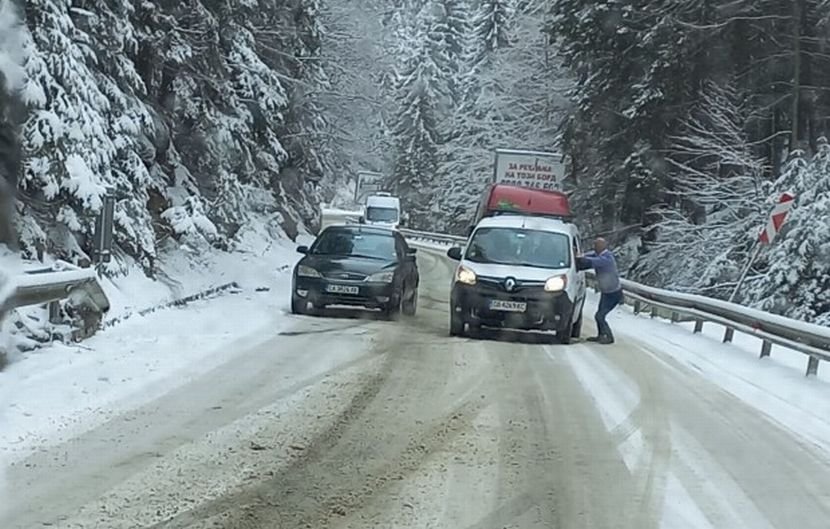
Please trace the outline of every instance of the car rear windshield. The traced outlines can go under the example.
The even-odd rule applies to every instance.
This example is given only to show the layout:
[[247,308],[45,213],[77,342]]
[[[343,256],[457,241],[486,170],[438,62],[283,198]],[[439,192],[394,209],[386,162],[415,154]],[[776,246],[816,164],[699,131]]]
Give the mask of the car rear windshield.
[[376,222],[396,222],[398,219],[398,210],[394,208],[372,206],[367,208],[366,215],[367,221]]
[[328,255],[362,257],[381,259],[393,259],[397,257],[394,237],[391,233],[365,232],[358,230],[329,228],[322,233],[315,242],[311,249],[311,253],[317,255]]
[[466,259],[473,262],[545,268],[568,268],[571,263],[569,238],[567,234],[519,228],[508,228],[495,227],[477,229],[468,246],[466,254]]

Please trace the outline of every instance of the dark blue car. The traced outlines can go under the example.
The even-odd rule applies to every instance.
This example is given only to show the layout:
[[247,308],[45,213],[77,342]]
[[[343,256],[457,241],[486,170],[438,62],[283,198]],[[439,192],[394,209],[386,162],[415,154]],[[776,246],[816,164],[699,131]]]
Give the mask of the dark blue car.
[[393,317],[402,312],[407,315],[414,315],[417,307],[419,276],[415,255],[416,250],[409,247],[401,234],[391,229],[364,225],[329,226],[322,231],[310,248],[303,246],[298,247],[298,251],[305,255],[295,267],[292,280],[291,307],[293,314],[303,314],[320,310],[330,306],[354,306],[380,310],[388,317]]

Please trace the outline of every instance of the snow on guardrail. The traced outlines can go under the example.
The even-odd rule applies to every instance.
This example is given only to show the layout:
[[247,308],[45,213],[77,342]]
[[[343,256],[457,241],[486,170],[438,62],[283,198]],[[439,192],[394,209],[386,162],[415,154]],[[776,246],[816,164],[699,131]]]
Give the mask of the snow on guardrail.
[[94,269],[84,269],[62,261],[57,261],[51,269],[31,269],[10,278],[11,295],[3,302],[1,310],[5,311],[24,306],[43,304],[63,299],[72,296],[76,303],[102,313],[109,310],[110,304]]
[[96,331],[104,314],[110,309],[110,303],[94,269],[84,269],[62,261],[58,261],[50,267],[31,267],[22,269],[20,273],[7,276],[2,286],[3,294],[0,298],[0,318],[10,311],[21,307],[47,304],[58,301],[68,299],[75,315],[82,327],[77,335],[78,339],[88,336]]

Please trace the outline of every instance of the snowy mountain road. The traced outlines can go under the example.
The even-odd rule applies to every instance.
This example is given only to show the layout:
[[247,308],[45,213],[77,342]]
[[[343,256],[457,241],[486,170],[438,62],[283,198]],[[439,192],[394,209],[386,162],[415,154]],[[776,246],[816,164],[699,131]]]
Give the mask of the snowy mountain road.
[[824,529],[830,516],[830,454],[661,352],[655,344],[626,337],[613,346],[537,344],[532,341],[449,339],[447,299],[453,264],[437,251],[422,250],[418,253],[422,279],[418,315],[392,323],[373,319],[296,317],[291,329],[252,345],[245,340],[233,362],[183,383],[177,390],[61,445],[33,455],[7,471],[3,528],[230,528],[347,528],[598,529],[625,528]]

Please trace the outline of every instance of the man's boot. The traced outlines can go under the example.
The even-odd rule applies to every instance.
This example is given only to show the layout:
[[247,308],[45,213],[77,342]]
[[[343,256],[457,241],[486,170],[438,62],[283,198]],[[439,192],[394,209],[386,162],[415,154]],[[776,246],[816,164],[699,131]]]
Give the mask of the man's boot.
[[613,344],[615,340],[612,334],[604,334],[600,336],[599,336],[597,341],[599,344],[606,345]]

